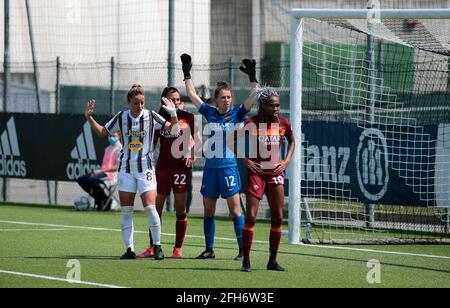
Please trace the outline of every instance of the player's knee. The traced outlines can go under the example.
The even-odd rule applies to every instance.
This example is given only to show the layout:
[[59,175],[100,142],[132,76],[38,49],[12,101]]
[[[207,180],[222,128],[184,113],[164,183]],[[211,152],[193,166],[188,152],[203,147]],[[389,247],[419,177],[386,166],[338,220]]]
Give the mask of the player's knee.
[[143,209],[147,212],[148,220],[148,226],[151,227],[156,227],[160,226],[161,222],[159,213],[157,212],[156,207],[155,205],[150,205],[146,207]]
[[182,221],[186,220],[187,216],[187,215],[186,213],[178,214],[178,212],[176,216],[178,221]]
[[252,226],[254,226],[256,223],[256,216],[252,216],[250,215],[248,216],[247,216],[245,220],[245,224]]
[[204,204],[204,214],[206,217],[210,217],[215,215],[215,206],[208,204]]
[[281,227],[283,222],[283,219],[279,217],[274,217],[276,218],[272,218],[271,223],[272,226],[275,227]]
[[242,215],[241,212],[240,208],[236,208],[238,209],[233,209],[230,213],[233,218],[236,218],[241,216]]

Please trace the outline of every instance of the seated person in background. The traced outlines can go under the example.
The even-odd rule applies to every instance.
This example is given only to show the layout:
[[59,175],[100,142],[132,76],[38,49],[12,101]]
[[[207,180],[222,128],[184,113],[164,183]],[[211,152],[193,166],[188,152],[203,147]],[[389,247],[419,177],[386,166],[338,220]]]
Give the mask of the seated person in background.
[[105,151],[101,168],[93,171],[92,173],[84,175],[76,180],[82,189],[95,199],[96,207],[98,211],[106,211],[110,210],[111,202],[108,202],[108,197],[100,185],[106,181],[113,181],[116,177],[115,173],[117,172],[119,165],[119,155],[122,149],[122,145],[119,139],[119,133],[108,137],[109,145],[105,150]]

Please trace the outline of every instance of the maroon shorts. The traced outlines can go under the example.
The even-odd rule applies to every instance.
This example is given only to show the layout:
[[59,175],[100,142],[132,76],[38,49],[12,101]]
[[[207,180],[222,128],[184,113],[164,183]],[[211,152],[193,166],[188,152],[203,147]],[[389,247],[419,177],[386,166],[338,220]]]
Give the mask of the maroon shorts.
[[249,171],[248,174],[246,189],[247,193],[248,193],[260,200],[262,200],[265,192],[276,187],[280,185],[284,185],[284,174],[278,175],[259,175]]
[[177,169],[171,170],[168,168],[160,168],[156,167],[157,193],[161,195],[168,196],[172,189],[174,194],[185,193],[189,191],[191,186],[192,173],[192,169],[184,168]]

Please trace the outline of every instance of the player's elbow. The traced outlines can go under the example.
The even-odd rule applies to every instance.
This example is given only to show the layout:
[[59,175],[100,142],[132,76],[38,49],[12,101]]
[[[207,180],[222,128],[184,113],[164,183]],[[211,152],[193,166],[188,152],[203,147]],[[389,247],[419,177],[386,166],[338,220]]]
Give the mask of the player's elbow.
[[195,90],[188,90],[187,94],[190,99],[190,100],[194,102],[196,100],[197,96],[197,94]]
[[105,127],[101,127],[103,128],[95,133],[100,137],[108,137],[109,135],[109,134]]

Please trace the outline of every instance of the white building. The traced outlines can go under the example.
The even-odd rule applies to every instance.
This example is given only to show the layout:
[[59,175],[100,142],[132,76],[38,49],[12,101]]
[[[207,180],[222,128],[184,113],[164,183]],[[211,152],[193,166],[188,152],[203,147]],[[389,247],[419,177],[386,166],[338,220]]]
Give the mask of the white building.
[[[66,65],[84,64],[66,74],[66,84],[109,86],[110,78],[106,77],[99,78],[98,74],[104,74],[103,70],[89,70],[95,64],[104,63],[106,73],[110,62],[113,56],[117,64],[127,70],[127,65],[144,63],[156,67],[162,67],[153,73],[140,74],[131,72],[117,75],[116,85],[127,87],[133,82],[139,82],[148,87],[162,87],[167,84],[168,32],[169,23],[168,12],[168,1],[152,0],[32,0],[30,6],[37,61],[55,63],[57,56]],[[184,51],[193,54],[195,63],[208,66],[210,62],[210,0],[176,0],[175,31],[176,35],[175,52],[177,65],[179,61],[179,57]],[[18,67],[13,64],[32,63],[31,49],[25,1],[10,0],[10,39],[11,43],[10,52],[13,73],[31,73],[33,68],[29,65]],[[196,75],[197,82],[203,84],[208,83],[208,74]],[[47,82],[43,80],[42,88],[54,88],[54,80]],[[0,20],[4,20],[4,1],[0,3]],[[4,42],[4,22],[0,26],[0,40]],[[181,69],[177,67],[176,80],[182,80]],[[4,54],[4,45],[0,43],[0,54]]]

